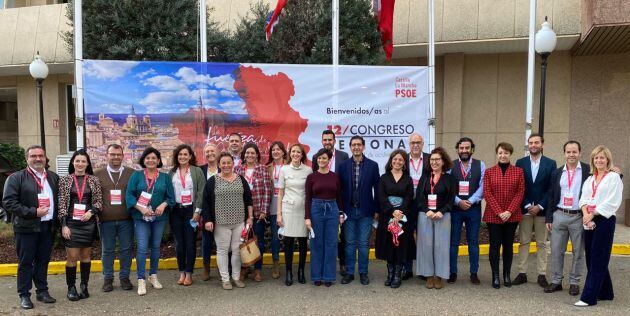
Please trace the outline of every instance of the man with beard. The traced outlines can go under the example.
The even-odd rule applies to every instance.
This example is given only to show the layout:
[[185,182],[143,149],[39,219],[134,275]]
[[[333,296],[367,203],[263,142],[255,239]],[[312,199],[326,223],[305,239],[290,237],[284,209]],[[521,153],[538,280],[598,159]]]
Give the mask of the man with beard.
[[[335,148],[336,140],[334,132],[331,130],[324,130],[322,133],[321,140],[322,146],[333,153],[332,157],[329,161],[329,171],[336,172],[341,164],[349,158],[348,154]],[[340,269],[340,273],[343,277],[346,271],[345,262],[345,235],[343,227],[343,224],[341,224],[340,234],[338,246],[338,256]],[[312,158],[312,166],[313,172],[317,171],[318,167],[316,162],[318,157],[315,154]]]
[[458,251],[461,237],[462,225],[465,224],[466,230],[466,238],[468,246],[470,269],[470,279],[473,284],[478,285],[481,283],[477,275],[479,264],[479,242],[478,238],[481,221],[481,202],[483,198],[483,176],[486,168],[484,162],[472,158],[475,148],[473,140],[467,137],[463,137],[457,143],[455,147],[458,153],[459,159],[453,161],[453,167],[450,172],[458,184],[458,192],[455,198],[455,204],[451,216],[450,264],[450,275],[447,283],[455,283],[457,278],[457,265]]
[[234,160],[234,166],[237,166],[241,164],[241,158],[240,160],[241,153],[243,146],[242,136],[238,133],[231,133],[229,136],[228,140],[229,144],[228,150],[229,152],[232,156]]
[[537,282],[541,287],[545,288],[549,285],[546,279],[547,256],[546,251],[547,229],[545,223],[547,209],[554,206],[548,204],[548,192],[551,185],[551,176],[556,168],[556,161],[543,155],[544,139],[542,135],[538,134],[531,134],[528,139],[528,144],[529,156],[520,159],[516,162],[516,166],[524,169],[525,185],[525,195],[522,204],[522,212],[523,216],[519,226],[519,273],[512,283],[512,285],[518,285],[527,283],[527,262],[529,255],[530,245],[532,230],[534,231],[537,245],[537,267],[538,277]]

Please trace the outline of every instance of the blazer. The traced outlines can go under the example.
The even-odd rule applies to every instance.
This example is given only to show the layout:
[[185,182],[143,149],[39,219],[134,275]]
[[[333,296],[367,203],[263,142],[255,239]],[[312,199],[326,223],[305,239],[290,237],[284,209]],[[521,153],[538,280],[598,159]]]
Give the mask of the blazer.
[[[206,181],[206,176],[200,167],[190,166],[190,171],[193,184],[194,196],[193,206],[194,210],[198,210],[201,211],[203,204],[203,194],[204,188]],[[172,180],[176,173],[176,171],[170,170],[168,174]],[[206,166],[206,172],[207,170],[207,164]]]
[[[345,161],[349,159],[349,155],[345,152],[336,149],[334,150],[335,160],[335,172],[338,173],[340,165]],[[317,155],[313,155],[312,158],[312,168],[313,172],[317,171],[318,170],[317,159]]]
[[498,215],[504,211],[508,211],[513,215],[505,222],[520,222],[522,215],[520,211],[520,206],[522,202],[525,191],[524,178],[524,174],[522,169],[511,165],[507,168],[505,175],[503,175],[500,165],[495,165],[485,171],[483,184],[484,188],[484,197],[486,201],[486,207],[483,216],[483,221],[487,223],[496,224],[505,224]]
[[365,156],[363,156],[363,161],[360,168],[360,179],[358,188],[359,198],[359,214],[352,213],[352,194],[353,190],[352,183],[352,178],[353,158],[349,158],[339,166],[338,174],[341,182],[341,192],[344,209],[348,217],[352,218],[369,216],[372,217],[378,210],[379,206],[375,199],[377,199],[378,185],[380,177],[378,164]]
[[515,165],[524,170],[525,190],[525,195],[521,205],[521,211],[523,215],[527,213],[525,206],[529,204],[542,206],[544,208],[536,216],[546,216],[546,212],[548,208],[553,206],[548,203],[549,198],[548,193],[551,183],[551,176],[555,169],[557,168],[556,161],[549,158],[543,155],[540,159],[540,163],[538,172],[535,181],[532,181],[532,176],[531,161],[530,157],[524,157],[518,160]]
[[[7,212],[12,213],[12,221],[14,233],[27,233],[40,232],[40,218],[36,215],[38,204],[38,197],[39,189],[36,182],[27,171],[23,169],[9,176],[5,183],[4,192],[2,203]],[[47,174],[46,179],[53,192],[54,205],[53,216],[53,225],[57,224],[58,211],[59,207],[58,198],[58,188],[59,176],[54,172],[47,170]]]
[[[552,173],[551,179],[551,183],[549,191],[549,208],[546,213],[546,223],[553,223],[553,213],[557,210],[557,206],[560,202],[561,196],[561,190],[560,183],[563,172],[564,164]],[[582,162],[578,162],[581,166],[582,177],[579,186],[580,196],[574,198],[579,200],[582,193],[582,187],[584,183],[590,175],[590,165]],[[578,186],[578,183],[574,184]]]
[[[207,181],[208,164],[205,164],[199,167],[202,170],[204,177],[205,180],[203,181]],[[217,173],[221,172],[220,171],[220,169],[217,163]]]
[[[72,175],[66,175],[59,180],[59,208],[58,217],[62,225],[65,226],[66,219],[64,218],[68,215],[70,208],[71,194],[70,192],[74,183]],[[103,206],[103,199],[100,181],[96,176],[92,175],[86,174],[85,178],[92,193],[91,208],[93,215],[98,216],[102,210]]]
[[[269,214],[269,208],[274,189],[273,188],[273,182],[266,166],[261,164],[257,164],[254,169],[253,175],[253,184],[251,188],[251,192],[253,205],[253,214],[255,218],[259,217],[261,213],[265,214]],[[244,178],[246,174],[246,165],[239,165],[234,168],[235,173]]]

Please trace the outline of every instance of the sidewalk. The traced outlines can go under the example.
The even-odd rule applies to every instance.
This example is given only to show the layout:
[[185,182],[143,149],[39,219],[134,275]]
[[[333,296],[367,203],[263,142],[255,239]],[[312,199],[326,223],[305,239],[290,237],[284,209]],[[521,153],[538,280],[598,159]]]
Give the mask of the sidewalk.
[[622,223],[618,223],[615,228],[614,243],[617,244],[622,244],[629,245],[630,247],[630,227],[626,226]]

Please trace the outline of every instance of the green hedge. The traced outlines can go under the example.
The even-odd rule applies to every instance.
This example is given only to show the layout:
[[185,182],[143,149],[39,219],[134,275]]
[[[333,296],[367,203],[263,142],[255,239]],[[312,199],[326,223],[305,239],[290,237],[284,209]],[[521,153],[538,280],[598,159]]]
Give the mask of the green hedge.
[[17,170],[25,169],[26,163],[25,153],[24,149],[15,144],[5,143],[0,143],[0,155],[7,159],[12,166]]

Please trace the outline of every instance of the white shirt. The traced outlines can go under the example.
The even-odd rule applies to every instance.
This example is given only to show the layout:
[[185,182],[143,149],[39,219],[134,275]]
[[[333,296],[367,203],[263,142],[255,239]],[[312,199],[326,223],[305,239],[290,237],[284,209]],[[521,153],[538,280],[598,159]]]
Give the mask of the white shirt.
[[[54,211],[54,199],[53,192],[49,184],[48,179],[44,180],[45,170],[43,174],[36,171],[36,170],[30,167],[29,167],[34,174],[38,177],[40,182],[44,182],[44,188],[42,193],[47,194],[49,198],[50,202],[49,212],[45,216],[41,217],[40,221],[48,221],[52,220]],[[38,188],[39,190],[39,185]]]
[[175,198],[176,203],[182,204],[181,197],[181,192],[184,190],[190,190],[192,199],[194,203],[194,196],[193,183],[191,175],[190,168],[185,175],[185,189],[182,186],[180,178],[180,169],[178,168],[172,178],[172,183],[174,188]]
[[576,169],[575,169],[571,187],[569,191],[567,165],[565,164],[560,180],[560,186],[561,190],[560,195],[560,199],[557,207],[563,209],[569,209],[563,203],[563,197],[569,195],[573,196],[573,203],[569,210],[576,210],[580,209],[579,205],[580,187],[581,189],[582,170],[581,163],[578,162]]
[[542,156],[535,160],[530,156],[531,167],[532,175],[532,182],[535,182],[536,180],[537,174],[539,170],[540,163]]
[[218,166],[215,171],[211,171],[209,167],[209,165],[206,173],[207,181],[211,177],[217,174],[218,172]]
[[623,183],[619,175],[614,172],[609,172],[600,182],[596,194],[593,198],[592,195],[593,191],[592,186],[595,176],[591,175],[585,182],[582,188],[582,195],[579,202],[580,208],[591,203],[595,204],[597,213],[607,218],[614,216],[622,203]]
[[423,169],[423,159],[422,152],[420,158],[416,163],[413,158],[410,157],[409,165],[410,177],[412,178],[414,187],[414,196],[420,179],[422,175]]
[[[110,179],[114,185],[114,189],[117,189],[117,185],[120,180],[121,176],[122,178],[122,173],[124,170],[124,166],[122,166],[117,170],[114,169],[108,164],[106,168],[107,171],[110,178]],[[118,179],[117,181],[114,181],[114,179],[112,175],[112,173],[116,173],[119,174]]]

